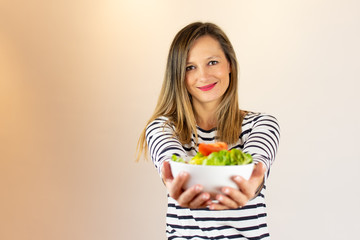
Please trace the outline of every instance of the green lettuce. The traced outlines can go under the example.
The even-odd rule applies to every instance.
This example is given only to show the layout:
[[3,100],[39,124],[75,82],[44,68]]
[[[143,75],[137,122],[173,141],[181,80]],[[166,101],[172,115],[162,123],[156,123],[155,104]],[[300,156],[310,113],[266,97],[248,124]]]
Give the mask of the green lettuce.
[[236,165],[243,165],[247,164],[252,163],[252,156],[248,153],[243,153],[241,150],[237,149],[233,149],[229,151],[227,150],[223,150],[209,154],[208,156],[205,156],[199,152],[190,160],[187,162],[183,159],[182,158],[175,155],[171,156],[173,161],[187,163],[197,165],[211,165],[215,166]]

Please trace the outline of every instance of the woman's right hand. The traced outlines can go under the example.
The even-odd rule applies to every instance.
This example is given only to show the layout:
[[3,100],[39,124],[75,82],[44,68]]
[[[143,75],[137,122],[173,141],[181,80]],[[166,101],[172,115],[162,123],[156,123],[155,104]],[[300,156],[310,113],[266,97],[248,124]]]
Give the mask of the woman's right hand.
[[208,206],[211,202],[210,197],[210,193],[202,192],[203,188],[202,186],[198,184],[191,187],[184,191],[184,185],[189,178],[189,174],[185,172],[181,172],[179,175],[174,178],[172,174],[171,168],[169,162],[165,161],[162,167],[162,178],[167,188],[169,195],[178,202],[181,207],[192,208],[204,208]]

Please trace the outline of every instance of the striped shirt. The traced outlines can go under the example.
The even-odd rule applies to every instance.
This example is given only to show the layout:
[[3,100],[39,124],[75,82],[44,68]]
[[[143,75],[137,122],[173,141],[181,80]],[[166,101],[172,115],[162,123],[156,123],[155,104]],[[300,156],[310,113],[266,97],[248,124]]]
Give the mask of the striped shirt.
[[[265,179],[265,183],[263,188],[258,196],[251,200],[242,208],[216,211],[208,209],[192,209],[180,207],[176,200],[175,200],[168,195],[168,206],[166,220],[166,231],[168,239],[270,239],[266,218],[265,192],[266,188],[266,180],[270,172],[270,168],[275,158],[279,143],[280,131],[277,120],[273,116],[264,114],[251,112],[246,115],[242,123],[242,132],[239,137],[239,139],[235,144],[229,145],[229,149],[237,148],[252,155],[254,162],[260,162],[264,163],[267,169]],[[163,117],[159,117],[149,124],[146,131],[146,138],[151,158],[157,170],[161,173],[161,167],[163,162],[169,160],[173,154],[184,157],[191,157],[196,154],[198,147],[195,141],[195,133],[192,137],[191,143],[183,145],[174,137],[174,127],[166,123],[167,118]],[[208,131],[203,130],[198,127],[197,131],[199,143],[210,143],[215,142],[216,128]]]

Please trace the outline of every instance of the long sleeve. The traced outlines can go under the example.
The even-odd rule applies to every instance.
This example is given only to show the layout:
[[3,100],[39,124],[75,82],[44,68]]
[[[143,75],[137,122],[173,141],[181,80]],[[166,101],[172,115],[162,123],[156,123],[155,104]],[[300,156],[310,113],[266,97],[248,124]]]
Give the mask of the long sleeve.
[[[173,199],[168,195],[168,205],[166,219],[166,229],[168,238],[171,239],[185,238],[190,239],[196,238],[207,239],[264,239],[269,237],[269,233],[266,222],[265,187],[263,187],[259,195],[250,201],[243,207],[238,209],[213,211],[207,208],[192,210],[192,209],[180,207],[177,201]],[[229,147],[240,149],[251,154],[255,162],[263,162],[269,170],[274,160],[279,143],[279,126],[276,119],[272,116],[256,113],[250,113],[246,115],[242,125],[242,131],[238,141]],[[166,124],[167,119],[162,117],[155,120],[148,125],[146,132],[146,138],[151,158],[159,172],[163,162],[170,159],[173,153],[182,157],[193,156],[196,152],[197,148],[194,138],[190,143],[183,146],[180,143],[174,136],[174,128],[170,125]],[[199,143],[207,143],[216,142],[216,129],[206,131],[199,128],[197,130]]]
[[275,159],[276,154],[278,149],[280,137],[280,130],[278,122],[276,118],[270,115],[261,114],[256,116],[252,116],[253,118],[251,122],[252,126],[248,137],[245,141],[243,151],[251,154],[255,162],[260,162],[264,163],[267,169],[267,177],[270,172],[270,168]]
[[167,119],[162,117],[156,119],[147,126],[146,133],[146,139],[148,146],[149,152],[152,160],[155,166],[159,173],[161,172],[162,163],[167,160],[170,160],[172,155],[174,154],[182,157],[186,157],[187,155],[184,149],[181,144],[174,135],[174,130],[170,125],[166,123]]

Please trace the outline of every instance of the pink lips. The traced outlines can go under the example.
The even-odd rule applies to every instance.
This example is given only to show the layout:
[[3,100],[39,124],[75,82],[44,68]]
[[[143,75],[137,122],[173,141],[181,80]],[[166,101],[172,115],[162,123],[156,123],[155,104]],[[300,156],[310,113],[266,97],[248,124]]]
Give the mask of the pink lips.
[[217,83],[215,81],[215,83],[200,87],[197,87],[201,90],[204,91],[208,91],[214,88]]

